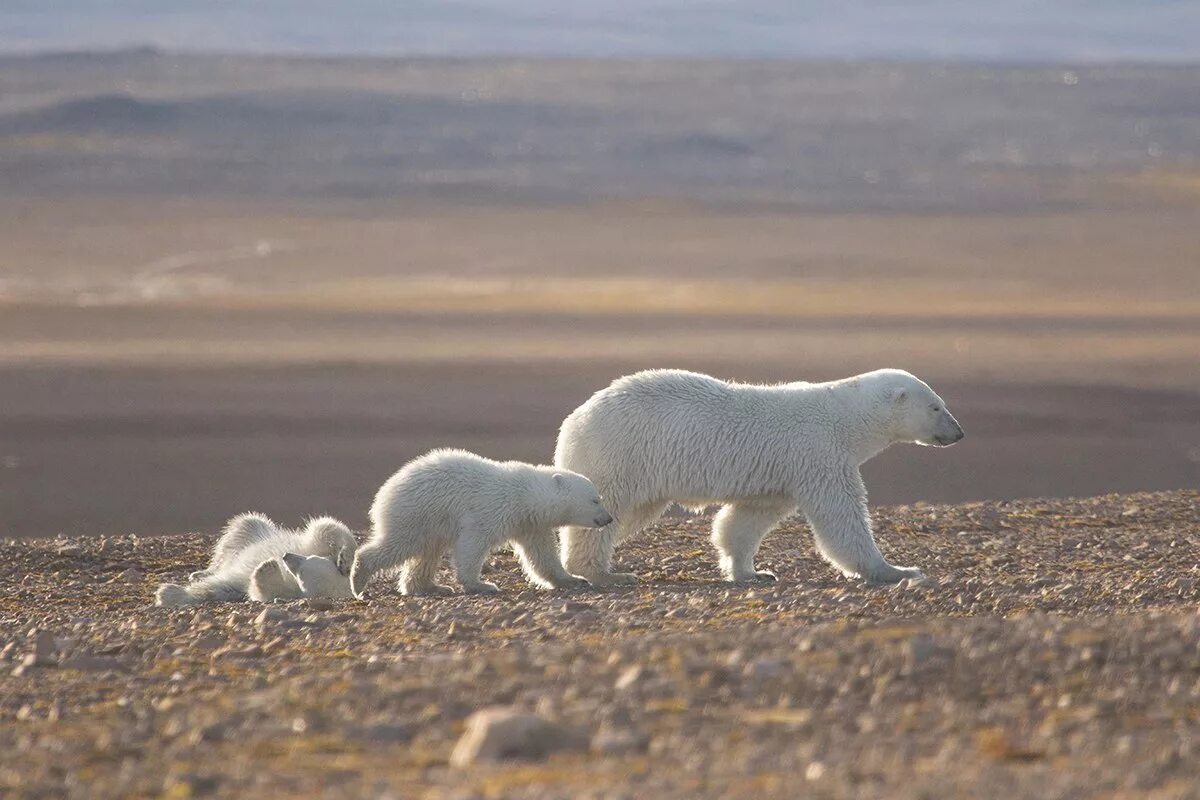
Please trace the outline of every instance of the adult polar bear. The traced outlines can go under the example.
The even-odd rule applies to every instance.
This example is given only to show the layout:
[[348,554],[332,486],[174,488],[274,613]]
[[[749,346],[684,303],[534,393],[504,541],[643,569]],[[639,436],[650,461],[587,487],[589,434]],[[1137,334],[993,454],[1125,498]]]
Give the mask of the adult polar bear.
[[754,385],[725,382],[706,375],[678,370],[649,370],[620,378],[571,413],[560,428],[554,464],[587,475],[595,483],[615,521],[601,530],[566,527],[559,532],[565,569],[597,585],[632,583],[635,575],[610,571],[613,547],[658,519],[673,501],[697,510],[717,503],[724,506],[714,519],[712,536],[724,575],[731,581],[773,580],[774,574],[754,570],[754,559],[763,536],[798,508],[808,519],[820,554],[845,574],[880,583],[922,576],[919,569],[893,566],[885,560],[873,540],[860,465],[899,441],[945,447],[961,439],[964,431],[930,387],[906,371],[884,369],[833,382]]

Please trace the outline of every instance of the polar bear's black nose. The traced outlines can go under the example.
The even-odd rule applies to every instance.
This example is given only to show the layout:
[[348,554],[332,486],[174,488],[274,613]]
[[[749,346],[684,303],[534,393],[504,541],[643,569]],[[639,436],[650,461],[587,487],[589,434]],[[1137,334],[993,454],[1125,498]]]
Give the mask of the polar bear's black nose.
[[603,513],[597,516],[594,520],[596,527],[605,527],[613,522],[613,517],[607,513]]

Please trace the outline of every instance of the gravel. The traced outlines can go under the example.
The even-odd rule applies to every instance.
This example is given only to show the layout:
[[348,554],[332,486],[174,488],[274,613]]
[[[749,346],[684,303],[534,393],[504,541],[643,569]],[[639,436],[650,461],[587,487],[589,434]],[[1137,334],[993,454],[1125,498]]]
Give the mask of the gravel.
[[[504,590],[495,597],[400,598],[379,584],[368,602],[225,604],[183,609],[152,608],[154,588],[204,566],[212,537],[132,537],[7,541],[0,586],[0,797],[244,796],[251,792],[339,797],[851,797],[1003,796],[1011,798],[1106,796],[1183,797],[1200,793],[1200,569],[1200,492],[1181,491],[1081,499],[886,508],[875,512],[878,539],[891,561],[924,567],[929,579],[913,585],[874,587],[844,580],[817,558],[803,525],[793,521],[767,539],[759,563],[781,577],[776,585],[734,586],[719,582],[703,518],[674,518],[619,550],[617,567],[639,573],[643,583],[611,590],[545,593],[528,588],[509,553],[495,556],[489,574]],[[496,719],[518,719],[534,745],[513,734],[495,757],[459,757],[486,710]]]

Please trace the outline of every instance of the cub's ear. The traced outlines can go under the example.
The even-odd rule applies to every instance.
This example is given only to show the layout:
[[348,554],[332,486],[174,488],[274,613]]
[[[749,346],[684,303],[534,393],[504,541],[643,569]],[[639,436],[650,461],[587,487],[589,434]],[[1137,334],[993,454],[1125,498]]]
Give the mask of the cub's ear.
[[291,552],[287,552],[281,558],[283,563],[287,571],[295,578],[299,581],[299,572],[301,565],[305,559],[301,555]]
[[553,477],[557,490],[561,493],[565,493],[567,490],[567,482],[565,476],[561,473],[555,472]]
[[902,404],[907,402],[909,395],[907,389],[903,388],[897,388],[892,391],[892,398],[894,403],[898,404]]

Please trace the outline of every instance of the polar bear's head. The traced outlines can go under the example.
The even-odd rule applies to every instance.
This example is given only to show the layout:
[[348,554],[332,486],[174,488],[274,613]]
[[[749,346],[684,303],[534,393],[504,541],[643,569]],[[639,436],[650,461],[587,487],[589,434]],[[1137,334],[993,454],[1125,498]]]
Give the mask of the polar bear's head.
[[338,520],[330,517],[318,517],[308,521],[305,530],[305,542],[303,550],[312,554],[326,557],[338,563],[339,567],[344,563],[348,574],[349,566],[353,561],[357,543],[349,528]]
[[556,469],[550,474],[552,513],[554,526],[604,527],[612,522],[613,518],[606,509],[594,484],[583,475],[565,469]]
[[340,557],[336,560],[321,556],[303,556],[289,551],[281,557],[286,569],[295,579],[304,597],[348,598],[353,596],[348,572],[350,565],[342,566]]
[[934,446],[949,446],[964,438],[964,431],[940,397],[925,383],[909,373],[899,370],[882,370],[869,375],[880,389],[880,400],[884,405],[890,437],[893,442],[906,442]]

